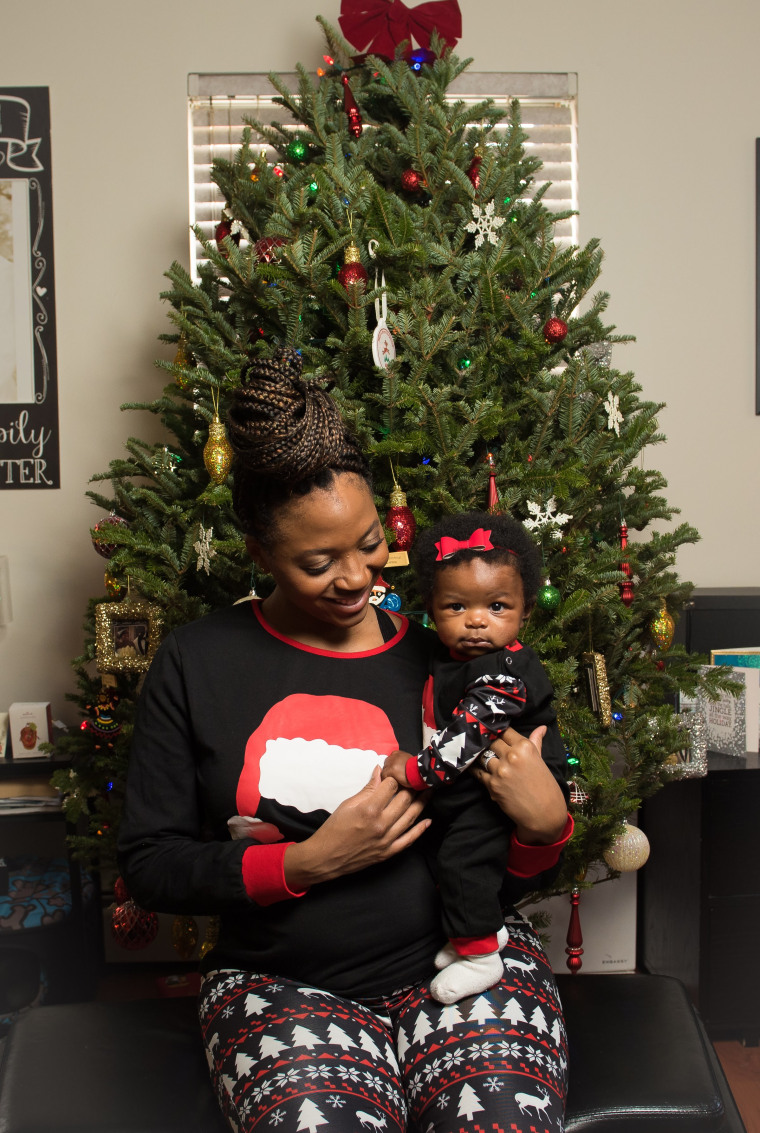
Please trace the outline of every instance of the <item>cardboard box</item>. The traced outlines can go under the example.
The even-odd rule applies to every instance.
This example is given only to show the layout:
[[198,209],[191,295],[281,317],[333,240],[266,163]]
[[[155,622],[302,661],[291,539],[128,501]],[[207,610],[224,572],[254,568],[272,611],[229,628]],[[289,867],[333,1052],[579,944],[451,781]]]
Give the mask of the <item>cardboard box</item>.
[[51,708],[49,702],[18,702],[11,705],[9,712],[12,755],[13,759],[28,758],[43,758],[47,753],[41,751],[39,745],[43,743],[49,743],[52,735],[52,723]]

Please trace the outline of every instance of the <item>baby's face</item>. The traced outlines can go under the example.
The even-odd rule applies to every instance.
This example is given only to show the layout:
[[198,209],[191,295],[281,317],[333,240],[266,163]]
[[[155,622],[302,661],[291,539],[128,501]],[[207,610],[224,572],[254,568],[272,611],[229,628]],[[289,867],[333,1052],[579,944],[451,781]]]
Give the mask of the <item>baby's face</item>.
[[436,574],[431,609],[439,637],[445,645],[461,656],[471,658],[513,644],[527,616],[522,581],[519,572],[509,564],[488,562],[484,557],[474,556],[470,561],[444,568]]

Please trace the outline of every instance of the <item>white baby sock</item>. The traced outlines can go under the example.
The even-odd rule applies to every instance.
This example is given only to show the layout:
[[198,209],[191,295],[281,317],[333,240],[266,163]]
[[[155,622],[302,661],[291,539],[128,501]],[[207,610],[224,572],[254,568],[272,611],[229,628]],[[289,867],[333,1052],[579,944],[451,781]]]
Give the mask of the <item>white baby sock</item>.
[[435,957],[435,967],[442,969],[430,984],[431,995],[438,1001],[445,1004],[452,1004],[467,996],[476,995],[495,985],[500,979],[504,970],[500,952],[508,940],[508,931],[505,926],[497,932],[498,950],[492,953],[470,956],[460,956],[450,943],[444,946]]

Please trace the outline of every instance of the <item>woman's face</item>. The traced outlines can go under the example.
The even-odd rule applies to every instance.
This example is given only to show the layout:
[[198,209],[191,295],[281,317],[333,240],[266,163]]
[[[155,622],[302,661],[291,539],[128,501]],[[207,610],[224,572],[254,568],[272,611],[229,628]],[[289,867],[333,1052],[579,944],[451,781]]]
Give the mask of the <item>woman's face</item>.
[[369,488],[361,478],[351,473],[337,473],[330,488],[312,490],[307,496],[291,500],[278,511],[272,538],[265,547],[251,537],[245,537],[249,553],[262,568],[275,578],[278,604],[284,602],[311,621],[347,629],[361,622],[366,615],[371,591],[387,561],[388,549],[383,529]]

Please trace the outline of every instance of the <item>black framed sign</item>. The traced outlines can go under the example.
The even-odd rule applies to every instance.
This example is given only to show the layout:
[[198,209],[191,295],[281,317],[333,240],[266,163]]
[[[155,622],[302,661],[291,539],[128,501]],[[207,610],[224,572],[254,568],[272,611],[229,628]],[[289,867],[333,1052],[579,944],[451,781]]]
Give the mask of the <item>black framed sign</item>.
[[43,489],[60,487],[57,371],[55,321],[49,88],[45,87],[0,88],[0,489]]

